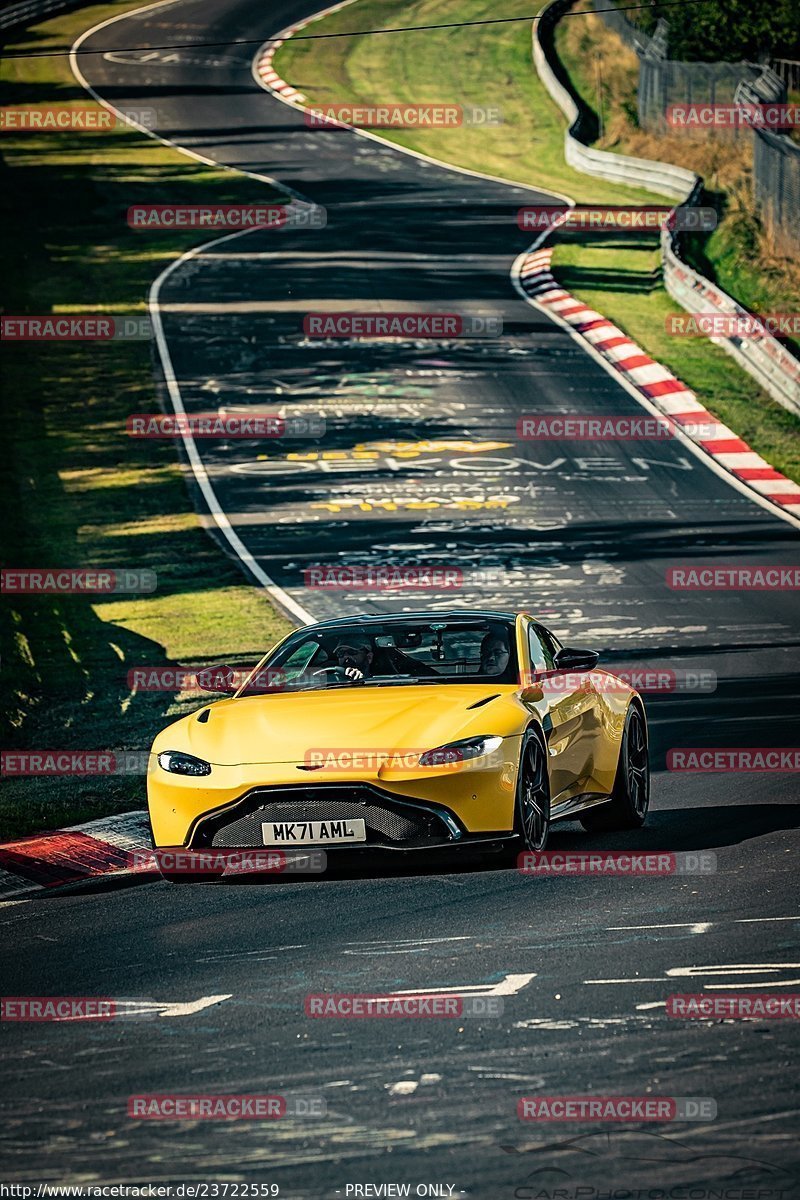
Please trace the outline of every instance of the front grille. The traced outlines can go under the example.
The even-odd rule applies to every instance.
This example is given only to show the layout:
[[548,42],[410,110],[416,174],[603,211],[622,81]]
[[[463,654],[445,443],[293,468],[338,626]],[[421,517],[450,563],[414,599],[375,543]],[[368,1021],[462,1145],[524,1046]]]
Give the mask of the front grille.
[[[263,846],[261,824],[265,821],[323,821],[359,818],[365,821],[367,841],[358,845],[411,846],[445,845],[453,839],[446,824],[435,812],[419,807],[397,803],[365,785],[321,785],[317,787],[297,787],[255,790],[225,812],[212,815],[197,825],[191,840],[192,847],[252,848]],[[335,848],[335,844],[328,844],[326,848]]]

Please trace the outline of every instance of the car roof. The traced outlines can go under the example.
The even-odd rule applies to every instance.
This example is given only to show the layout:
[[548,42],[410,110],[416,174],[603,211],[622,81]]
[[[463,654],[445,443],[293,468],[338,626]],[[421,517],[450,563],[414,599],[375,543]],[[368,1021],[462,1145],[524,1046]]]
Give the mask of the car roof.
[[377,624],[381,625],[394,622],[423,620],[432,621],[450,621],[483,618],[514,622],[517,614],[513,612],[482,609],[458,609],[441,611],[422,610],[413,612],[378,614],[373,613],[357,615],[314,623],[303,628],[312,629],[338,628],[345,626]]

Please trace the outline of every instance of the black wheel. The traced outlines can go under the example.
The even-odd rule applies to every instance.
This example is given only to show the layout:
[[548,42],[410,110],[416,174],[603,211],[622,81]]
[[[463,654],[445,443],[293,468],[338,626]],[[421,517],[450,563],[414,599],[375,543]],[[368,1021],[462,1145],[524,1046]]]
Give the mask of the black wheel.
[[550,825],[550,788],[545,747],[539,737],[533,733],[527,733],[523,740],[517,786],[516,807],[516,829],[527,851],[543,851],[548,840]]
[[641,827],[645,822],[649,806],[650,792],[649,759],[645,721],[639,709],[632,705],[628,711],[623,735],[619,762],[610,801],[588,812],[579,819],[587,831],[632,829]]

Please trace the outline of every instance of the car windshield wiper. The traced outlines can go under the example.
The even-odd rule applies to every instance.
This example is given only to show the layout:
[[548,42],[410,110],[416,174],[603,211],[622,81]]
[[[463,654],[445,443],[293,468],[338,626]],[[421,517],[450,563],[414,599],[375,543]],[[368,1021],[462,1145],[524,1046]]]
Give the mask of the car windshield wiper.
[[467,676],[435,675],[437,676],[410,677],[398,676],[373,676],[363,681],[365,686],[372,684],[379,685],[384,685],[388,683],[392,685],[411,685],[455,682],[472,683],[485,681],[473,679]]

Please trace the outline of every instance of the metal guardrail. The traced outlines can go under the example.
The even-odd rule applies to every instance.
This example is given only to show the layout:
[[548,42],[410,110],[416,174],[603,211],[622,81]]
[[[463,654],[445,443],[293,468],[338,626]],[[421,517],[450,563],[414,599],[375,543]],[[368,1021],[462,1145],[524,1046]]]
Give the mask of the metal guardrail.
[[[766,333],[757,336],[737,337],[713,337],[709,339],[730,354],[755,381],[785,408],[800,416],[800,361],[772,336]],[[717,314],[747,318],[751,315],[748,310],[692,268],[679,255],[679,237],[665,228],[661,233],[661,249],[664,285],[670,296],[688,312]],[[703,182],[698,179],[696,190],[688,199],[689,203],[699,196]]]
[[568,164],[583,173],[609,181],[640,187],[671,199],[685,200],[695,185],[695,173],[669,163],[610,153],[587,146],[580,138],[582,116],[580,108],[567,88],[562,84],[553,68],[549,55],[554,53],[552,46],[552,34],[561,13],[570,6],[571,0],[553,0],[534,21],[532,35],[533,59],[540,78],[551,96],[567,117],[569,126],[565,134],[565,158]]
[[[651,37],[636,28],[621,9],[610,8],[605,0],[593,0],[603,22],[635,50],[639,64],[637,95],[638,120],[641,128],[664,134],[668,128],[667,113],[670,105],[765,104],[781,105],[787,101],[787,87],[800,87],[800,63],[782,59],[772,60],[770,65],[745,61],[720,61],[704,62],[673,60],[669,56],[669,24],[660,18]],[[753,192],[763,222],[777,249],[790,257],[800,249],[800,145],[784,134],[750,121],[729,127],[716,127],[715,136],[733,140],[746,138],[753,154]]]
[[[569,122],[565,137],[565,158],[569,164],[582,173],[657,192],[679,200],[681,204],[693,204],[702,190],[702,180],[694,173],[667,163],[624,156],[586,146],[577,137],[584,119],[579,104],[557,75],[561,67],[555,54],[552,33],[559,18],[573,0],[551,0],[532,24],[533,60],[542,83]],[[775,399],[790,411],[800,415],[800,362],[776,339],[766,333],[758,338],[716,337],[710,339],[723,348]],[[679,234],[665,228],[660,236],[664,284],[669,295],[687,311],[749,316],[748,311],[720,289],[691,268],[681,257]]]
[[792,60],[778,59],[770,59],[770,66],[781,79],[788,90],[796,90],[800,89],[800,62]]

